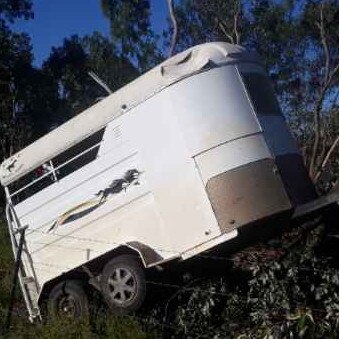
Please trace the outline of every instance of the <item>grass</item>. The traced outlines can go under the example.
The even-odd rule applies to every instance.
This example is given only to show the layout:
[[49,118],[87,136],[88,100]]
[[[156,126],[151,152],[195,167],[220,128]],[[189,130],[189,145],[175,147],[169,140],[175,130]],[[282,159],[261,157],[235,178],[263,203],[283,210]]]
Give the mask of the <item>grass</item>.
[[0,219],[0,312],[3,313],[3,309],[7,306],[9,300],[9,296],[11,283],[11,273],[13,265],[13,256],[9,236],[4,222]]
[[[130,317],[119,317],[110,315],[106,312],[99,314],[93,318],[75,320],[61,319],[56,321],[43,324],[31,324],[28,319],[24,303],[18,290],[12,320],[12,326],[6,338],[30,338],[34,339],[41,338],[61,338],[59,339],[78,338],[92,339],[99,338],[107,338],[122,339],[129,338],[142,339],[148,337],[142,329],[137,321]],[[11,246],[7,228],[4,221],[0,219],[0,338],[3,331],[3,327],[5,322],[9,301],[12,277],[12,272],[14,265]]]

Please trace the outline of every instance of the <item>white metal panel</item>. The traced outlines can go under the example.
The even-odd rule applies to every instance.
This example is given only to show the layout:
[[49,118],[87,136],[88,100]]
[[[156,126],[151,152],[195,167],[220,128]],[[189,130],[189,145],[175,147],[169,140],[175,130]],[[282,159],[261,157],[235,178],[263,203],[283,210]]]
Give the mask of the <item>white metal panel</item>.
[[[47,233],[57,218],[61,216],[66,212],[78,205],[92,199],[98,199],[95,195],[101,190],[106,188],[114,180],[122,177],[125,172],[138,164],[135,158],[131,158],[100,173],[70,190],[65,190],[64,194],[60,195],[34,211],[21,218],[23,223],[30,225],[27,235],[27,239],[38,235],[32,231],[39,229]],[[116,209],[149,192],[147,182],[144,176],[140,176],[140,185],[134,186],[124,192],[110,196],[107,202],[89,214],[76,221],[71,222],[60,227],[56,230],[58,234],[67,234],[72,232],[78,228],[88,224],[108,213],[112,212]],[[34,197],[30,202],[34,202]],[[66,185],[63,189],[67,189]],[[52,230],[49,234],[53,234]]]
[[[29,224],[31,220],[35,226],[42,225],[41,219],[45,220],[44,223],[54,219],[57,215],[64,212],[66,208],[81,202],[85,197],[93,196],[101,189],[107,187],[114,179],[118,179],[129,167],[134,167],[137,163],[137,151],[125,145],[119,149],[114,149],[114,151],[103,155],[94,161],[65,177],[35,194],[31,197],[16,205],[16,210],[19,217],[22,218],[22,222]],[[25,220],[33,211],[36,215],[30,220]],[[47,215],[50,215],[49,220]]]
[[233,231],[223,234],[207,242],[201,244],[191,249],[190,249],[182,254],[182,258],[185,260],[187,259],[195,256],[202,252],[206,251],[214,247],[231,240],[237,237],[238,235],[238,230],[233,230]]
[[[154,204],[154,200],[152,194],[148,194],[111,213],[102,214],[100,218],[89,223],[85,223],[74,231],[66,233],[66,228],[57,230],[49,237],[54,237],[55,241],[37,250],[32,254],[35,266],[38,270],[39,282],[41,284],[59,275],[83,264],[90,260],[111,250],[126,242],[135,240],[149,244],[153,248],[166,259],[175,255],[173,251],[167,250],[168,246],[165,235],[165,228]],[[29,239],[29,244],[35,241],[48,242],[48,237],[38,233],[38,237]]]
[[185,134],[185,138],[190,149],[191,157],[223,143],[249,135],[257,133],[261,131],[260,126],[250,106],[234,65],[228,65],[192,76],[166,89],[162,93],[166,101],[171,102],[172,114],[176,114]]
[[[115,126],[108,126],[104,141],[109,143],[110,147],[104,147],[100,157],[95,161],[61,180],[61,181],[40,192],[17,206],[17,210],[21,213],[21,220],[30,225],[27,235],[27,242],[38,270],[38,276],[40,284],[76,267],[129,241],[139,241],[150,246],[166,259],[175,255],[168,244],[169,237],[164,226],[146,179],[146,174],[137,154],[131,147],[124,147],[120,148],[113,142]],[[141,173],[139,184],[127,189],[126,191],[108,198],[106,203],[87,215],[50,231],[49,230],[56,218],[71,208],[87,200],[92,199],[99,190],[105,188],[114,180],[120,178],[127,170],[137,168]],[[122,145],[131,145],[124,136],[124,116],[119,120],[120,135],[124,141]]]
[[125,132],[123,134],[123,124],[124,118],[120,117],[107,125],[105,129],[101,146],[98,153],[99,158],[109,152],[111,152],[110,157],[116,157],[120,153],[122,158],[129,153],[133,153],[133,150],[137,149],[131,144],[129,139]]
[[220,231],[202,182],[194,162],[188,149],[183,135],[185,131],[178,122],[174,113],[178,106],[170,95],[164,91],[136,108],[130,116],[129,133],[134,139],[134,143],[139,145],[139,150],[151,190],[154,196],[160,214],[166,225],[167,235],[172,244],[172,249],[179,252],[193,247],[219,235]]
[[219,174],[246,164],[266,158],[273,158],[262,135],[260,134],[254,135],[235,140],[221,145],[199,155],[195,157],[195,159],[205,185],[209,179]]

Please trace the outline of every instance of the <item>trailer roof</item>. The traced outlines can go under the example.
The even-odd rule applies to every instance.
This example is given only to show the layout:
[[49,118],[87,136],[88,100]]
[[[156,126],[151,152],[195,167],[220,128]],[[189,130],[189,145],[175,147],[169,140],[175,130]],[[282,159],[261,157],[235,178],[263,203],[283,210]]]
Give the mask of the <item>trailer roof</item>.
[[199,72],[230,62],[239,61],[259,61],[258,54],[249,52],[241,46],[216,42],[199,45],[178,54],[164,62],[84,111],[4,161],[0,166],[0,181],[3,186],[7,185],[43,164],[70,147],[102,128],[112,120],[124,114],[134,107],[172,84]]

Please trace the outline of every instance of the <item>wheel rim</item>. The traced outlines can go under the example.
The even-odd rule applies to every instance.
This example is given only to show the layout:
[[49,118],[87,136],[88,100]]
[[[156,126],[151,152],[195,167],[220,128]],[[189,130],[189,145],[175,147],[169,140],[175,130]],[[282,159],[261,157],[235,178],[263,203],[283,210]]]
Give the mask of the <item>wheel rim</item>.
[[125,268],[116,268],[109,277],[108,282],[110,297],[112,301],[121,306],[130,302],[135,296],[137,292],[137,282],[135,277],[133,273],[129,270]]
[[77,307],[75,298],[71,295],[65,295],[61,297],[58,303],[58,311],[59,315],[64,315],[67,317],[72,318],[76,316],[77,311]]

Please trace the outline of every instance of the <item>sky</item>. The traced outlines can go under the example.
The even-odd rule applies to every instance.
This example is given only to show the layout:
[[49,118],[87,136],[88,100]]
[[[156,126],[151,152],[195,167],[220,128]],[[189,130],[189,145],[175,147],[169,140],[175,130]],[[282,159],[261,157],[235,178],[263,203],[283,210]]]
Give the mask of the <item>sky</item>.
[[[53,46],[60,46],[65,38],[73,34],[84,35],[97,31],[101,32],[108,37],[109,33],[109,22],[103,15],[100,8],[100,0],[33,0],[34,19],[28,21],[22,20],[18,20],[13,26],[14,30],[25,32],[30,35],[33,47],[33,51],[35,59],[34,64],[39,67],[48,56]],[[152,24],[154,28],[157,32],[161,32],[166,25],[167,9],[165,0],[151,0]]]

